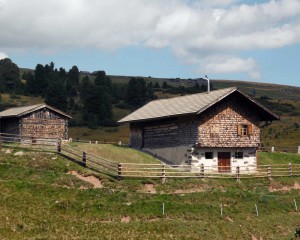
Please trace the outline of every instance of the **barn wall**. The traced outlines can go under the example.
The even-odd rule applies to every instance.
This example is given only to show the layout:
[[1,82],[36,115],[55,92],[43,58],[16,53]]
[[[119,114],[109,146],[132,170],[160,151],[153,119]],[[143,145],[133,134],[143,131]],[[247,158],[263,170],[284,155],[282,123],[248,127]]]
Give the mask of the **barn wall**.
[[132,124],[131,122],[130,127],[130,146],[137,149],[141,149],[143,145],[143,140],[142,135],[143,129],[142,131],[142,126],[141,126],[138,124]]
[[41,109],[41,110],[31,113],[21,118],[21,134],[25,136],[31,136],[45,138],[62,138],[64,139],[68,137],[68,122],[66,118],[60,115],[55,112],[48,109]]
[[[260,143],[260,138],[259,119],[254,109],[249,107],[241,98],[238,98],[234,95],[233,95],[225,99],[201,114],[200,119],[200,123],[198,128],[199,138],[199,147],[258,147]],[[238,124],[252,125],[253,134],[249,136],[238,136]]]
[[131,146],[142,146],[145,148],[159,148],[174,147],[183,145],[187,146],[196,144],[198,137],[197,126],[198,128],[198,121],[196,116],[184,116],[170,119],[165,119],[149,122],[140,123],[136,124],[131,124]]
[[130,143],[133,148],[142,149],[163,160],[170,163],[177,164],[185,163],[188,159],[188,151],[192,145],[196,145],[198,138],[198,134],[197,130],[198,124],[197,116],[181,116],[176,118],[170,119],[163,119],[155,121],[150,122],[138,123],[131,123],[130,127],[131,131],[131,138]]

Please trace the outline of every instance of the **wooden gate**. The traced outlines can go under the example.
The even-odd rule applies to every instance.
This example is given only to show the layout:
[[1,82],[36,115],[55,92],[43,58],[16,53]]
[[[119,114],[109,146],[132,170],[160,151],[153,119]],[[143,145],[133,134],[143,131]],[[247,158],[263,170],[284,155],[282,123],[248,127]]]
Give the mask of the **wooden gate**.
[[218,172],[220,173],[224,173],[231,172],[231,168],[230,164],[231,154],[230,152],[218,152]]

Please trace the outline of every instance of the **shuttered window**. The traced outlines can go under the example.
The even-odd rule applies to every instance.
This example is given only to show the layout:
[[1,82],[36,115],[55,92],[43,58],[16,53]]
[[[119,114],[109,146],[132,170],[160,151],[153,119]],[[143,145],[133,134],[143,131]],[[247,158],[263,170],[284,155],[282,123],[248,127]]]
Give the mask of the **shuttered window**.
[[237,128],[238,134],[238,136],[249,136],[253,134],[253,129],[252,124],[238,124],[238,130]]

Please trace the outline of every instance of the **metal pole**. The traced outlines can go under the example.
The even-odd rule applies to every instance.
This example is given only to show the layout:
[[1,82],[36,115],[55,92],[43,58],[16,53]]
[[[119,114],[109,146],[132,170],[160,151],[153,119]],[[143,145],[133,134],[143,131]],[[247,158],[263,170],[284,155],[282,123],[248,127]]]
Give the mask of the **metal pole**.
[[210,80],[206,74],[204,78],[207,82],[207,93],[210,93]]

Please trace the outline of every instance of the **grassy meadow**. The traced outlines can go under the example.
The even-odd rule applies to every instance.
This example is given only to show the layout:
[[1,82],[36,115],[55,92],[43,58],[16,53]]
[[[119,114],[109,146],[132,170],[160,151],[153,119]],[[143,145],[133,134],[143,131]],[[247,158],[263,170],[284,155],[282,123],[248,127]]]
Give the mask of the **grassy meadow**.
[[[238,182],[234,180],[196,179],[169,179],[163,186],[157,179],[124,179],[119,181],[114,178],[101,174],[80,166],[53,153],[39,153],[24,151],[22,156],[13,155],[20,149],[11,150],[2,149],[0,156],[0,202],[1,206],[0,217],[0,239],[293,239],[296,228],[300,227],[299,214],[295,209],[294,202],[300,203],[300,177],[268,179],[251,179]],[[94,151],[100,154],[116,153],[110,157],[117,158],[121,153],[132,156],[131,161],[149,160],[144,155],[133,150],[111,145],[98,145]],[[299,161],[299,155],[282,153],[260,153],[260,158],[263,163]],[[94,188],[92,183],[81,180],[69,172],[74,171],[83,176],[92,175],[101,181],[101,187]],[[223,213],[221,217],[220,208],[223,204]],[[259,217],[256,212],[255,203],[258,207]],[[84,148],[97,145],[82,145]],[[162,208],[164,203],[164,213]]]

